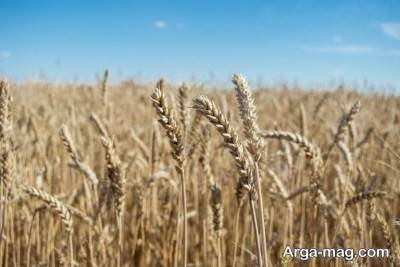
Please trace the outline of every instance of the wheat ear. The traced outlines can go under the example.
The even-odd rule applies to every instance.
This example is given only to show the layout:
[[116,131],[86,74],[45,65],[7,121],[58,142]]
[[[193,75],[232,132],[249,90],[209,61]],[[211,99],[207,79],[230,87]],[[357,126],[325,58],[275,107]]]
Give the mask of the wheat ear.
[[11,184],[14,176],[14,167],[15,163],[14,154],[12,150],[11,145],[7,144],[3,146],[3,150],[0,159],[0,183],[3,183],[5,189],[7,193],[10,192],[11,188]]
[[25,192],[32,197],[39,199],[47,204],[54,212],[58,214],[62,221],[65,226],[65,228],[67,232],[71,232],[72,230],[73,222],[71,214],[68,208],[60,201],[53,196],[39,189],[33,187],[25,186],[23,184],[22,188],[24,192]]
[[261,136],[265,138],[277,139],[281,139],[298,144],[303,150],[305,153],[306,157],[311,159],[316,158],[317,158],[318,154],[318,150],[314,145],[301,135],[300,134],[282,131],[268,130],[270,131],[263,132]]
[[260,160],[263,147],[263,142],[259,135],[260,131],[258,124],[258,120],[253,98],[250,89],[246,80],[242,75],[238,74],[233,74],[232,81],[235,86],[236,98],[239,104],[240,115],[244,126],[244,132],[246,137],[248,141],[248,147],[249,151],[257,162]]
[[104,72],[104,74],[101,86],[102,99],[102,103],[104,107],[106,106],[108,99],[108,85],[109,71],[107,68]]
[[82,172],[85,176],[91,183],[93,185],[97,185],[98,183],[98,179],[96,175],[92,169],[85,163],[81,159],[74,143],[71,135],[66,125],[62,125],[59,132],[60,137],[63,143],[69,154],[72,161],[70,165],[72,167],[77,169]]
[[124,209],[125,191],[125,169],[122,162],[116,152],[114,145],[111,140],[104,137],[103,136],[101,140],[106,152],[106,158],[107,176],[111,184],[112,191],[114,195],[115,199],[115,204],[118,215],[122,217]]
[[370,191],[368,192],[363,192],[356,195],[347,200],[345,204],[345,209],[347,209],[351,207],[364,200],[370,200],[376,198],[384,198],[388,196],[386,192],[378,191]]
[[11,113],[11,104],[12,100],[9,89],[9,85],[7,81],[3,80],[1,81],[0,82],[0,140],[4,145],[4,143],[9,136],[10,132],[12,128]]
[[344,208],[338,219],[337,225],[333,235],[332,244],[336,239],[337,233],[338,233],[341,221],[347,210],[351,207],[364,200],[371,200],[375,198],[384,198],[388,196],[386,192],[378,191],[370,191],[366,192],[362,192],[353,196],[345,202]]
[[180,119],[182,127],[183,132],[185,135],[187,127],[188,113],[186,109],[187,102],[188,98],[188,90],[189,90],[188,86],[184,83],[179,87],[179,107]]
[[330,156],[335,145],[344,140],[346,130],[349,125],[352,121],[354,121],[356,114],[360,111],[361,107],[360,101],[357,101],[351,108],[349,112],[343,115],[341,119],[336,132],[334,136],[334,139],[332,143],[328,149],[328,151],[324,158],[326,163],[328,160],[329,156]]
[[360,110],[361,106],[360,101],[357,101],[351,108],[349,112],[343,116],[343,117],[340,123],[339,124],[335,137],[335,143],[337,143],[343,140],[346,128],[352,121],[354,121],[355,116]]

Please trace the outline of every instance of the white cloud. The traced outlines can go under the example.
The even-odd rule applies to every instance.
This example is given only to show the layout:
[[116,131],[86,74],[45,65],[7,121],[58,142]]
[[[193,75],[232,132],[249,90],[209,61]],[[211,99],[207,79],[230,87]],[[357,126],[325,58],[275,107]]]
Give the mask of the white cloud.
[[0,59],[6,59],[11,57],[11,53],[8,51],[0,51]]
[[166,22],[161,20],[157,20],[159,21],[155,21],[153,24],[154,27],[158,29],[164,29],[168,27],[166,26],[168,26]]
[[396,23],[386,22],[388,23],[383,23],[381,24],[381,28],[385,34],[389,36],[400,40],[400,23]]
[[370,53],[375,51],[372,47],[365,45],[329,45],[327,46],[305,46],[304,45],[303,50],[307,51],[318,52],[339,53],[340,54],[365,54]]

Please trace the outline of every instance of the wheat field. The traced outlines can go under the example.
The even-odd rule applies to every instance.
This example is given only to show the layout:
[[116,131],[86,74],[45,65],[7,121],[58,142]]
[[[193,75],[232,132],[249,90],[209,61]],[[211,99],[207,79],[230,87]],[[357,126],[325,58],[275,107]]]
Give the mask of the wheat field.
[[[222,90],[194,84],[173,85],[166,80],[143,84],[127,81],[112,85],[107,71],[97,85],[57,84],[43,82],[17,83],[3,81],[0,85],[0,143],[1,147],[0,184],[0,266],[11,266],[398,266],[399,198],[400,143],[399,138],[400,97],[355,92],[342,87],[328,91],[294,88],[250,88],[242,75],[233,75],[231,86]],[[282,255],[287,246],[302,248],[388,248],[391,256],[383,258],[358,258],[348,262],[342,258],[311,258],[306,261]]]

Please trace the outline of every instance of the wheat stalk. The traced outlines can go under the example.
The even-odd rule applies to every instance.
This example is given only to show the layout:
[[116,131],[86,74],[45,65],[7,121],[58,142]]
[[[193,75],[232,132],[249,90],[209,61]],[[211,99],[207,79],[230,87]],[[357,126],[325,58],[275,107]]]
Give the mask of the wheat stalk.
[[188,237],[187,216],[186,184],[184,173],[184,151],[183,140],[181,130],[178,126],[172,113],[168,105],[167,100],[165,96],[164,89],[164,81],[160,80],[157,85],[151,96],[152,102],[153,100],[153,105],[159,117],[159,121],[160,123],[166,131],[172,150],[171,156],[175,159],[176,163],[176,169],[181,179],[181,189],[184,221],[183,226],[183,266],[187,266]]
[[390,254],[389,259],[391,266],[398,266],[397,261],[397,254],[395,248],[394,239],[390,230],[389,226],[383,216],[379,214],[377,214],[376,218],[380,228],[383,234],[384,239],[386,244],[385,244],[387,249],[388,249]]
[[239,104],[240,115],[244,126],[244,132],[248,142],[248,149],[253,159],[254,178],[258,195],[258,203],[260,224],[264,259],[264,263],[267,264],[267,243],[265,222],[263,198],[261,187],[261,179],[259,173],[259,162],[261,159],[261,152],[264,146],[263,141],[259,136],[260,130],[258,124],[258,120],[254,100],[246,79],[241,75],[233,74],[232,81],[235,85],[236,98]]
[[259,266],[262,266],[262,257],[260,241],[258,230],[257,217],[256,215],[254,202],[257,194],[253,184],[253,175],[247,158],[245,157],[242,144],[239,143],[237,134],[228,121],[216,105],[209,99],[205,96],[199,96],[194,99],[194,108],[200,113],[207,118],[212,125],[217,129],[223,138],[225,146],[229,149],[231,154],[235,160],[240,179],[238,185],[248,192],[249,203],[252,214],[253,228],[256,239],[258,263]]
[[96,219],[104,203],[109,203],[111,197],[114,201],[114,203],[117,214],[118,234],[118,250],[117,265],[121,266],[122,262],[123,242],[123,221],[126,195],[125,194],[125,167],[123,163],[120,159],[116,151],[116,146],[108,130],[96,114],[92,113],[90,118],[96,128],[101,135],[101,140],[102,144],[105,149],[105,154],[107,175],[107,179],[102,182],[102,186],[100,194],[100,198],[96,213]]

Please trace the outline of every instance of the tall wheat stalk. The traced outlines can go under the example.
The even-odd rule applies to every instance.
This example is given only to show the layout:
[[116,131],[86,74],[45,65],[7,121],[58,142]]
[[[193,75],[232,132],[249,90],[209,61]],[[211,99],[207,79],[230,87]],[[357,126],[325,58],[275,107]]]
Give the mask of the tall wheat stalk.
[[14,167],[15,163],[11,135],[12,129],[11,106],[12,98],[11,96],[8,82],[2,79],[0,82],[0,147],[1,151],[0,168],[0,199],[3,200],[0,206],[1,217],[0,228],[0,249],[2,248],[3,242],[3,233],[6,221],[8,220],[8,209],[9,195],[11,190],[11,186],[14,176]]
[[172,156],[176,162],[176,171],[180,177],[181,183],[182,206],[183,214],[183,266],[187,266],[188,237],[187,216],[187,208],[186,187],[186,183],[184,171],[184,152],[183,139],[181,131],[169,107],[167,100],[165,96],[164,87],[164,81],[160,80],[157,85],[151,96],[152,102],[153,100],[153,105],[159,117],[159,121],[162,126],[165,130],[169,139],[170,144],[172,148]]
[[119,157],[116,151],[116,145],[111,135],[105,126],[95,113],[91,113],[91,120],[101,136],[101,140],[102,144],[105,149],[106,169],[106,181],[103,181],[104,185],[99,204],[98,210],[96,213],[96,217],[102,206],[103,202],[111,197],[113,199],[115,208],[118,228],[118,250],[117,265],[122,266],[123,240],[123,223],[125,203],[125,184],[126,180],[125,173],[125,166]]
[[71,213],[64,203],[60,201],[53,196],[43,191],[36,188],[23,185],[21,185],[22,190],[32,197],[39,199],[48,205],[61,219],[64,225],[69,237],[69,246],[70,266],[72,267],[74,263],[73,236],[73,222],[72,218]]
[[248,193],[249,207],[250,205],[254,233],[256,241],[258,264],[259,266],[263,266],[262,262],[262,253],[258,229],[257,214],[256,216],[255,202],[257,195],[256,190],[254,187],[254,183],[253,174],[247,158],[245,157],[243,147],[241,143],[239,143],[237,134],[220,110],[212,101],[205,96],[199,96],[194,99],[194,108],[200,113],[207,118],[212,125],[216,128],[224,139],[224,143],[229,150],[235,161],[238,172],[240,177],[239,182],[240,186]]
[[241,75],[233,74],[232,81],[235,86],[236,96],[239,106],[240,115],[244,126],[244,131],[248,144],[247,148],[251,155],[253,160],[254,181],[255,181],[258,197],[259,219],[260,220],[261,240],[264,258],[264,264],[268,265],[267,242],[264,210],[264,208],[260,173],[259,172],[259,166],[261,158],[262,150],[264,146],[262,141],[259,135],[260,131],[258,124],[258,119],[251,91],[245,78]]

